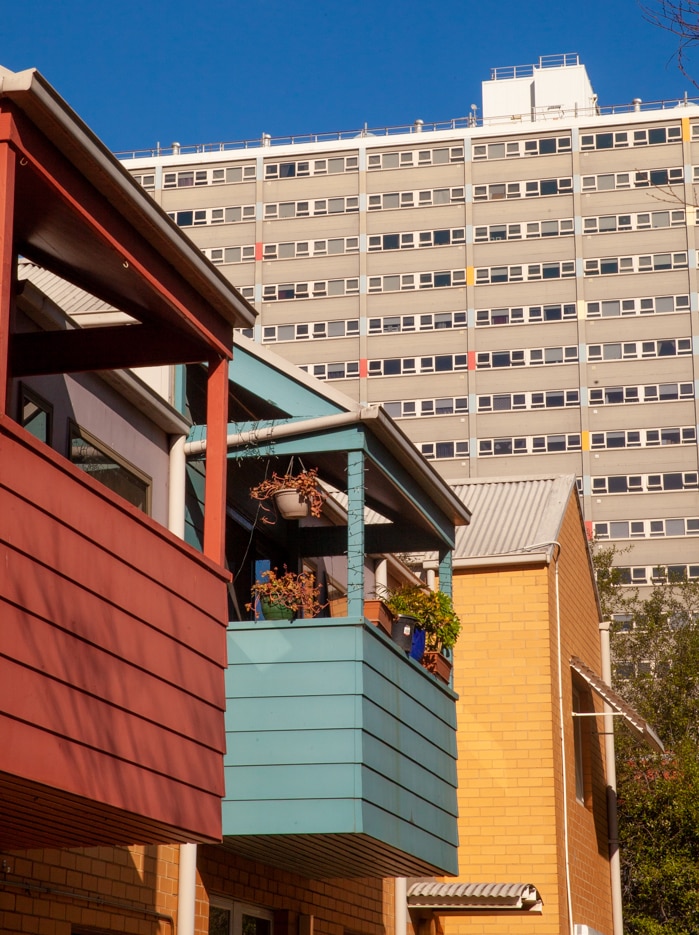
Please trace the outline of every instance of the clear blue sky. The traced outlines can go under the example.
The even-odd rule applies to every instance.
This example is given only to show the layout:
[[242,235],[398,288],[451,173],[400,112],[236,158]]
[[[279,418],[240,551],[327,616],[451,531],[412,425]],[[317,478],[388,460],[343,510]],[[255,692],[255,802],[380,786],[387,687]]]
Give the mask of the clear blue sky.
[[[540,55],[578,51],[602,105],[629,102],[636,96],[650,102],[699,92],[677,69],[674,36],[647,23],[636,0],[402,0],[212,0],[196,3],[179,0],[25,0],[4,4],[0,25],[0,64],[15,70],[36,67],[113,151],[148,148],[176,140],[184,144],[256,138],[266,131],[274,136],[410,123],[418,117],[428,122],[466,115],[472,103],[481,104],[480,84],[494,66],[534,63]],[[688,62],[699,82],[698,52]]]

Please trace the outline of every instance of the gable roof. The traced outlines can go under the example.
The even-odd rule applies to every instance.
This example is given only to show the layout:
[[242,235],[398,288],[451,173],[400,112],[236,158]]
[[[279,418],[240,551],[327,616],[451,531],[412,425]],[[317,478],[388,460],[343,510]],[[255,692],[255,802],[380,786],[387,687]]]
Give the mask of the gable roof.
[[550,562],[566,509],[571,496],[577,497],[575,476],[554,474],[535,477],[505,478],[474,478],[452,485],[455,492],[472,510],[472,524],[457,530],[454,557],[454,567],[490,565],[505,558],[510,564]]

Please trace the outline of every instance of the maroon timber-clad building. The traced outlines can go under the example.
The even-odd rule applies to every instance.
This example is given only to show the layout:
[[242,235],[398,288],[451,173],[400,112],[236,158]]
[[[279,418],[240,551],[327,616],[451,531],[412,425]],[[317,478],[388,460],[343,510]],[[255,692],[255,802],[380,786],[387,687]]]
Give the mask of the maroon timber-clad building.
[[[0,738],[0,848],[9,849],[162,841],[212,841],[220,839],[223,784],[225,631],[227,574],[223,567],[228,368],[234,327],[250,325],[255,312],[170,223],[38,73],[0,71]],[[105,486],[27,426],[32,379],[190,362],[208,363],[206,509],[203,555],[168,530],[168,516],[152,517]],[[19,312],[18,257],[34,263],[125,313],[126,323],[98,328],[40,328]]]

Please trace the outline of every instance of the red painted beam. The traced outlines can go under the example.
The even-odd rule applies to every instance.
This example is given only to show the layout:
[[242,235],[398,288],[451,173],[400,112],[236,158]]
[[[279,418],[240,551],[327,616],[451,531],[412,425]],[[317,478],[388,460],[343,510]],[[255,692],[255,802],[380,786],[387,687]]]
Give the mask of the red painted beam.
[[13,238],[14,222],[14,193],[15,155],[8,143],[0,143],[0,413],[6,413],[8,393],[8,374],[10,317],[14,289],[15,269],[15,255]]
[[205,512],[203,553],[222,566],[225,561],[225,518],[227,455],[228,393],[229,389],[228,372],[228,360],[209,361],[207,385],[207,442],[205,466],[206,470],[205,485]]
[[176,334],[172,330],[138,324],[107,327],[15,334],[11,338],[11,376],[16,377],[64,373],[120,369],[125,368],[200,362],[208,353],[206,345],[181,332]]
[[[203,336],[215,353],[231,357],[232,323],[222,315],[185,279],[181,277],[156,247],[122,215],[114,204],[110,204],[19,111],[12,114],[13,127],[5,120],[0,121],[0,139],[17,141],[25,172],[36,173],[62,208],[68,211],[76,223],[85,227],[95,240],[95,257],[101,253],[122,259],[125,280],[135,276],[149,288],[162,306],[170,311],[170,320],[189,332]],[[100,277],[99,263],[93,269],[89,269],[90,256],[84,256],[82,267],[76,266],[72,280],[80,285],[79,278],[83,275],[86,288],[102,297],[95,289]],[[152,228],[150,233],[165,249],[166,241]],[[139,190],[133,193],[137,199],[143,194]]]

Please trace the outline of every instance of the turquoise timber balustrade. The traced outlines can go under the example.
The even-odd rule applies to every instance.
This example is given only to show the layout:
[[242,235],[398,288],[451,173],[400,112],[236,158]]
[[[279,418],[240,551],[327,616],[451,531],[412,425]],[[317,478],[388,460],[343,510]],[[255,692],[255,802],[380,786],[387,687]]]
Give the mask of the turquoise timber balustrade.
[[225,768],[227,793],[223,805],[223,841],[241,854],[313,877],[402,876],[457,873],[455,696],[362,617],[281,621],[237,621],[229,624]]

